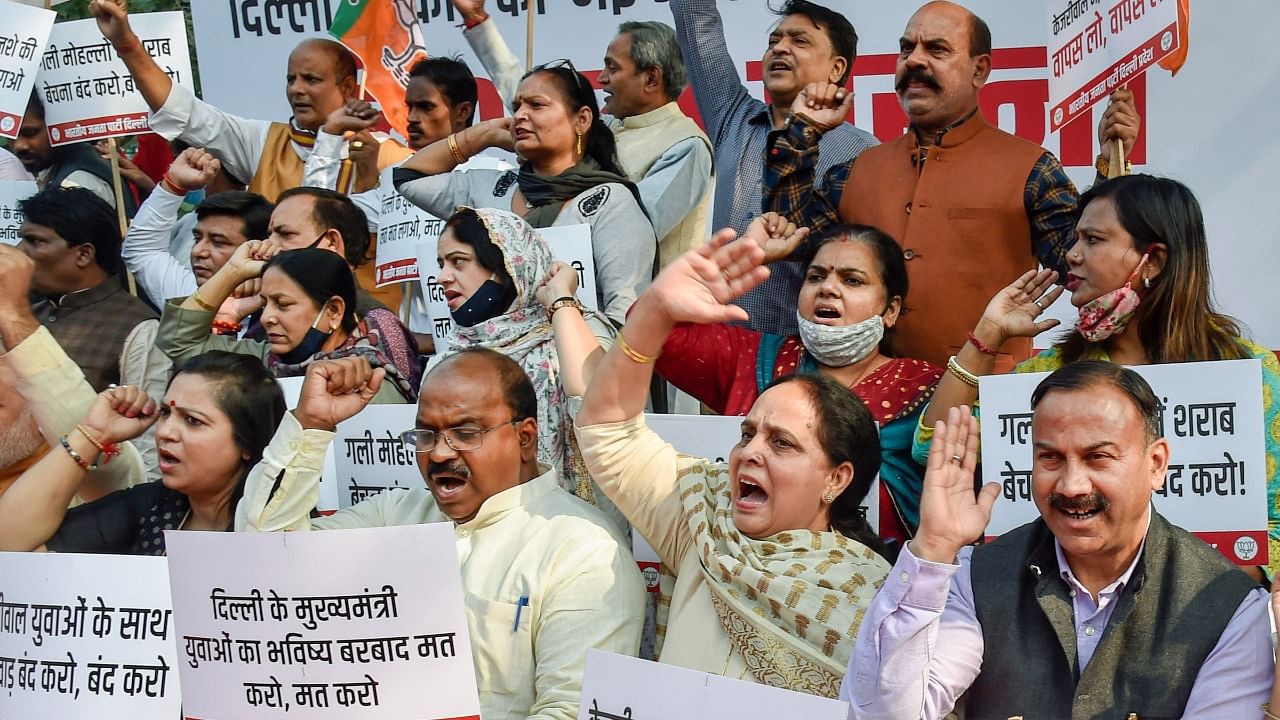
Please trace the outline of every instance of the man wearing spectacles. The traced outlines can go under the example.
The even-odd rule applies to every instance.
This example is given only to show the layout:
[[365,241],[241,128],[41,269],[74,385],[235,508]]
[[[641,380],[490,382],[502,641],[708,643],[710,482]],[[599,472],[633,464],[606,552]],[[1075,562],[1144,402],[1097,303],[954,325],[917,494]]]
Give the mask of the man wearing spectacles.
[[311,519],[325,453],[337,424],[356,414],[373,398],[385,375],[360,357],[311,364],[295,411],[287,414],[261,461],[248,475],[236,520],[237,531],[270,531],[376,527],[447,521],[454,522],[483,717],[487,720],[526,718],[569,720],[577,717],[586,650],[592,648],[632,655],[638,651],[643,614],[644,584],[632,557],[603,514],[560,488],[557,470],[537,463],[537,400],[531,382],[516,362],[488,349],[466,349],[445,359],[428,373],[421,387],[416,426],[400,435],[415,451],[427,488],[387,491],[327,517]]

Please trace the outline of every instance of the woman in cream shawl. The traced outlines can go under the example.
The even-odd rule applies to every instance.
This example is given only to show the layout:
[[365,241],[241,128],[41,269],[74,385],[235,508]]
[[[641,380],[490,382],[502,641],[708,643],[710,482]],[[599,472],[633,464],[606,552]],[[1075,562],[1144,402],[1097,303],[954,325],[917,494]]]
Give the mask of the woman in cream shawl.
[[767,277],[760,242],[784,242],[794,228],[761,218],[735,243],[732,231],[723,231],[708,245],[688,253],[669,265],[634,305],[614,346],[596,365],[575,426],[579,443],[592,478],[661,556],[666,572],[658,631],[664,638],[659,661],[835,698],[852,650],[862,615],[890,569],[860,509],[879,465],[879,446],[873,420],[859,400],[838,383],[820,375],[795,375],[775,381],[757,400],[742,424],[742,436],[724,464],[680,455],[645,426],[642,412],[654,362],[676,322],[717,323],[746,319],[746,312],[728,302]]

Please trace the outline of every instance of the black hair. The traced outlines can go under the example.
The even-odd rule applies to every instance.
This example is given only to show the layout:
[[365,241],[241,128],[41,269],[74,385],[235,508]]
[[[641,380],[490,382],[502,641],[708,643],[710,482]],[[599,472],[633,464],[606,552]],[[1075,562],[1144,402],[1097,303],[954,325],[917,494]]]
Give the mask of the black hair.
[[219,409],[228,417],[237,449],[250,456],[241,463],[242,471],[229,498],[230,518],[228,530],[233,530],[235,509],[243,494],[245,479],[252,467],[258,463],[276,431],[287,409],[281,387],[265,364],[254,356],[213,350],[194,357],[180,364],[174,369],[169,382],[170,387],[178,375],[189,374],[198,375],[214,384],[213,397]]
[[206,197],[195,209],[197,220],[203,220],[209,217],[231,217],[240,219],[243,225],[242,232],[247,240],[261,240],[267,238],[270,233],[270,219],[274,206],[262,196],[249,191],[227,191]]
[[356,299],[356,284],[352,273],[345,261],[334,253],[317,248],[304,248],[281,252],[270,259],[264,267],[263,273],[273,268],[277,268],[298,285],[303,291],[318,307],[322,308],[335,296],[344,300],[344,309],[341,326],[348,334],[355,329],[358,322],[355,311]]
[[[900,300],[899,316],[905,313],[909,281],[902,248],[891,236],[876,227],[857,224],[832,226],[822,231],[810,242],[805,261],[806,268],[813,262],[818,252],[823,246],[836,241],[856,241],[868,246],[872,251],[877,263],[877,272],[886,292],[886,309],[895,296]],[[896,327],[886,327],[878,350],[888,357],[898,357],[894,346]]]
[[472,208],[462,207],[446,221],[445,229],[452,229],[457,240],[471,247],[479,264],[486,270],[496,275],[497,282],[505,288],[509,288],[514,302],[516,291],[514,281],[507,269],[503,251],[491,241],[487,227]]
[[322,231],[337,230],[343,239],[345,258],[351,267],[358,267],[365,262],[370,240],[366,216],[347,195],[329,189],[305,186],[289,188],[281,193],[276,200],[277,206],[289,198],[297,196],[313,197],[312,220]]
[[816,433],[819,443],[833,467],[849,461],[853,468],[852,480],[842,493],[836,497],[830,508],[830,520],[832,529],[842,535],[865,545],[891,562],[895,560],[891,552],[870,527],[863,504],[879,471],[881,463],[881,444],[874,419],[861,400],[841,383],[822,373],[803,373],[776,378],[766,387],[765,391],[784,384],[794,382],[800,384],[808,395],[816,416]]
[[1055,391],[1069,392],[1082,390],[1095,386],[1109,386],[1121,391],[1132,401],[1143,422],[1144,433],[1148,444],[1163,436],[1160,404],[1148,382],[1138,373],[1121,365],[1101,360],[1083,360],[1067,364],[1052,373],[1038,384],[1032,394],[1031,405],[1033,411],[1048,394]]
[[471,126],[478,104],[478,91],[474,76],[468,65],[458,56],[449,57],[437,56],[424,59],[415,64],[409,73],[411,78],[421,78],[432,83],[452,107],[467,101],[472,104],[472,116],[467,119],[466,125]]
[[970,23],[969,56],[973,57],[992,53],[992,38],[990,29],[986,22],[970,11]]
[[852,24],[845,15],[836,11],[808,0],[786,0],[780,8],[771,10],[775,15],[786,18],[795,15],[805,16],[826,33],[832,44],[834,56],[846,58],[847,62],[844,74],[838,80],[837,85],[844,85],[851,74],[857,55],[858,36]]
[[82,187],[50,187],[19,202],[19,207],[24,214],[26,222],[50,228],[71,247],[88,244],[93,246],[95,261],[107,274],[114,274],[119,270],[122,239],[117,214],[114,208],[91,191]]
[[46,119],[46,113],[44,105],[39,95],[37,86],[33,86],[29,99],[26,112],[36,117],[42,121]]
[[444,366],[470,358],[482,360],[489,364],[498,376],[498,382],[503,394],[504,400],[513,413],[513,420],[537,419],[537,396],[532,383],[523,367],[507,355],[488,348],[473,346],[461,349],[447,357],[427,374],[422,383],[424,388],[430,375]]
[[522,80],[540,72],[549,75],[560,90],[570,114],[575,113],[583,107],[590,109],[591,123],[585,135],[584,155],[593,158],[599,165],[601,170],[626,177],[626,173],[622,170],[617,155],[616,141],[612,132],[602,120],[594,91],[588,79],[569,65],[543,65],[534,68],[525,74]]

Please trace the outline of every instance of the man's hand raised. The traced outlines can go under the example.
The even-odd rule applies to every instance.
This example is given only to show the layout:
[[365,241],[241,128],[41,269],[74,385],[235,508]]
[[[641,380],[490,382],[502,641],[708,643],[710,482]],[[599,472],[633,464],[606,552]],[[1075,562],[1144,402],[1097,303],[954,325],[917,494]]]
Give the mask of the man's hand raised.
[[309,365],[294,415],[304,429],[318,429],[333,432],[339,423],[355,415],[368,405],[381,387],[386,371],[382,368],[373,368],[367,359],[360,357],[349,357],[341,359],[316,361]]
[[91,0],[89,4],[89,11],[95,17],[100,33],[114,45],[123,45],[134,35],[128,21],[127,0]]
[[847,118],[852,106],[853,94],[844,87],[827,82],[809,83],[797,96],[793,103],[791,110],[792,114],[804,118],[822,134],[839,126]]
[[929,454],[920,506],[920,521],[918,533],[910,543],[911,553],[924,561],[953,564],[960,549],[980,538],[989,523],[993,505],[999,494],[999,483],[987,483],[975,497],[973,486],[976,465],[979,427],[968,406],[950,408],[946,421],[937,422]]

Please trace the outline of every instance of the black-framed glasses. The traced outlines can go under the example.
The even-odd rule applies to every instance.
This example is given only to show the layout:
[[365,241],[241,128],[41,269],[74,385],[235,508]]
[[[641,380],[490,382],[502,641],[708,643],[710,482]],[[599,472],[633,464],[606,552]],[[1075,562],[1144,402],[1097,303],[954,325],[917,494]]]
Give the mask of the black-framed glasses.
[[523,420],[513,419],[488,428],[454,427],[440,431],[416,428],[404,431],[399,436],[402,441],[417,453],[429,453],[433,451],[439,439],[443,437],[447,445],[456,452],[474,451],[481,447],[485,435],[506,425],[515,425]]
[[580,73],[568,58],[564,58],[555,60],[536,66],[529,74],[540,71],[564,68],[568,69],[572,74],[575,83],[579,91],[584,91],[588,93],[594,93],[594,89],[590,85],[589,81]]

